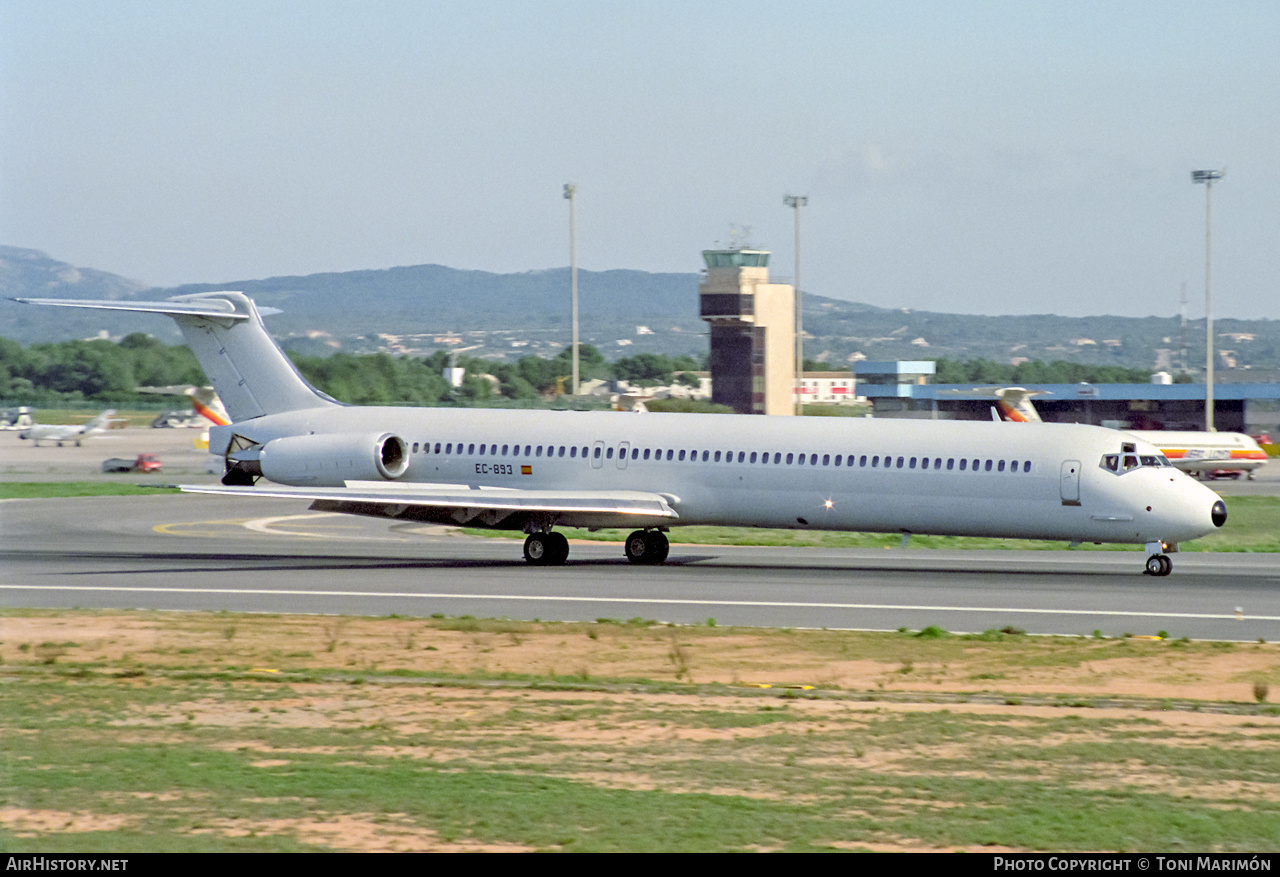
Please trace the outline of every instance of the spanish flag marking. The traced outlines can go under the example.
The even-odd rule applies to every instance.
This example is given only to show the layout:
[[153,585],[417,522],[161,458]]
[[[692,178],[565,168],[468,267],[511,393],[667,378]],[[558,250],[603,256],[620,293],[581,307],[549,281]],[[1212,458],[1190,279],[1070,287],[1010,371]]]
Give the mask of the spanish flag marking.
[[532,475],[532,465],[521,465],[521,475]]

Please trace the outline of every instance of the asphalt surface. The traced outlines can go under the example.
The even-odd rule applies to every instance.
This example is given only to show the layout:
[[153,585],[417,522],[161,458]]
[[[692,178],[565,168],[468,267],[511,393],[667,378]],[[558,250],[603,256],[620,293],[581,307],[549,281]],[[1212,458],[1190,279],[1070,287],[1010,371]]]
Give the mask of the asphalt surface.
[[[641,568],[626,562],[617,543],[574,543],[567,566],[535,569],[523,563],[519,539],[465,537],[440,528],[310,512],[304,502],[160,494],[155,496],[0,501],[0,606],[127,608],[378,615],[403,614],[582,620],[637,617],[682,623],[880,630],[936,625],[955,632],[1017,627],[1029,632],[1086,635],[1156,634],[1245,641],[1280,639],[1280,566],[1273,555],[1177,554],[1171,577],[1143,577],[1141,552],[854,550],[725,547],[674,545],[667,565]],[[7,480],[215,481],[203,471],[206,454],[190,446],[196,432],[187,430],[128,430],[105,434],[80,448],[33,447],[0,433],[0,474]],[[160,475],[107,476],[95,470],[105,457],[159,452],[166,468]],[[1224,493],[1280,493],[1280,474],[1265,471],[1254,481],[1215,483]]]

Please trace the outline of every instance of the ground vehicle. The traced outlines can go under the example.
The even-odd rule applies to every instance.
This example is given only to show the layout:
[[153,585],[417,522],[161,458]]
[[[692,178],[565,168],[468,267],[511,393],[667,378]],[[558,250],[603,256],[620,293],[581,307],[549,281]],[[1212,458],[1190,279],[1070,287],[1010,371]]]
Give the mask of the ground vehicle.
[[102,471],[106,473],[136,472],[160,472],[163,465],[156,454],[143,453],[132,460],[125,458],[110,458],[102,463]]

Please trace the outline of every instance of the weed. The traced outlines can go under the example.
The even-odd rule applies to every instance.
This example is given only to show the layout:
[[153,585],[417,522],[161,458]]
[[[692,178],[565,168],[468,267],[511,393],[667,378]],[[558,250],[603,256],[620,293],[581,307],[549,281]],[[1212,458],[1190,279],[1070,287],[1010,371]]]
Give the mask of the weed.
[[935,639],[949,636],[949,633],[943,629],[935,625],[931,625],[924,628],[915,634],[916,637],[922,639]]

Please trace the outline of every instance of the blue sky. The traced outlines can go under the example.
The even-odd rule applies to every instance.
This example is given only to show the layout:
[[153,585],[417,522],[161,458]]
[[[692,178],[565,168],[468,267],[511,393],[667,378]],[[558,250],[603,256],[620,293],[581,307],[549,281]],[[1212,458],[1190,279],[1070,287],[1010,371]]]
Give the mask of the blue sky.
[[1204,189],[1189,182],[1193,167],[1227,167],[1227,178],[1213,190],[1215,315],[1280,317],[1280,3],[1262,2],[984,2],[901,0],[878,2],[410,2],[316,2],[8,0],[0,5],[0,242],[162,286],[428,263],[504,272],[564,266],[568,261],[568,211],[561,186],[578,184],[578,259],[582,268],[696,272],[702,249],[729,242],[732,227],[749,227],[751,242],[774,251],[774,275],[793,274],[793,214],[782,203],[784,193],[809,195],[801,220],[805,290],[885,306],[968,313],[1176,314],[1185,282],[1193,318],[1204,314]]

